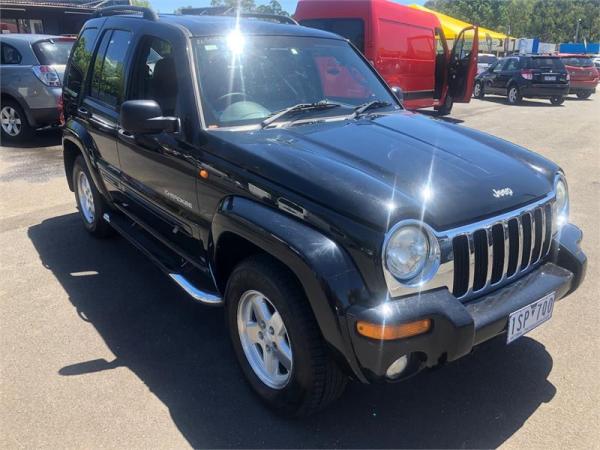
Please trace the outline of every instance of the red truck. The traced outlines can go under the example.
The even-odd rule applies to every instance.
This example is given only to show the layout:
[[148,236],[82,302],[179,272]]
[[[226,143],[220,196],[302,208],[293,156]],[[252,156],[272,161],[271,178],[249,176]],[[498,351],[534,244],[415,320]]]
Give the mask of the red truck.
[[294,18],[302,25],[333,32],[346,38],[365,55],[391,87],[399,87],[403,93],[405,108],[414,109],[432,107],[441,115],[449,114],[454,103],[468,103],[471,97],[474,79],[477,71],[478,36],[477,26],[465,28],[455,39],[453,49],[449,50],[439,19],[433,14],[397,4],[386,0],[299,0]]
[[589,56],[580,54],[559,54],[570,76],[570,85],[569,94],[576,94],[579,99],[587,99],[594,93],[598,84],[600,75],[593,62]]

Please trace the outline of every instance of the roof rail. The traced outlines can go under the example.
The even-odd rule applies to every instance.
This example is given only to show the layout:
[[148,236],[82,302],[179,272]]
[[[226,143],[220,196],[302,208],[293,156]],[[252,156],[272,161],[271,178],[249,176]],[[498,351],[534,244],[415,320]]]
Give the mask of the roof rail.
[[[188,15],[198,15],[221,16],[236,16],[236,8],[232,7],[201,7],[197,8],[181,8],[181,14]],[[284,24],[299,25],[297,21],[288,16],[265,13],[253,12],[239,12],[239,17],[251,19],[255,19],[269,21]]]
[[158,21],[158,16],[155,11],[150,8],[138,6],[130,5],[117,5],[99,9],[94,13],[93,17],[104,17],[135,12],[142,13],[144,19],[155,21]]

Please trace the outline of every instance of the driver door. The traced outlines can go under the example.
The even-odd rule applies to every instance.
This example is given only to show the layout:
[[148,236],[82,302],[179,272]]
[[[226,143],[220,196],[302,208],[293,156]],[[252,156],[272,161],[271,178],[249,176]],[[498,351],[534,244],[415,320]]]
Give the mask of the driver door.
[[475,25],[462,30],[456,39],[453,47],[448,68],[448,93],[456,103],[468,103],[471,97],[475,78],[477,71],[478,37],[478,29]]

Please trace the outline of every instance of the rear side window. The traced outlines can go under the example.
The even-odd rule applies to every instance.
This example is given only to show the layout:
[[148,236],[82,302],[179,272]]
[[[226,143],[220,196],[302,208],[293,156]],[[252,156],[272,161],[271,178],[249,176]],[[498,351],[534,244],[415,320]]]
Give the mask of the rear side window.
[[364,23],[362,19],[309,19],[300,21],[301,25],[335,33],[347,39],[362,52],[364,53]]
[[592,67],[593,63],[591,59],[586,57],[568,57],[566,58],[562,58],[563,63],[566,65],[576,67]]
[[508,71],[514,71],[519,69],[520,67],[519,60],[516,58],[512,58],[508,60],[503,70]]
[[99,48],[93,68],[93,73],[91,83],[90,96],[108,105],[116,108],[121,103],[124,89],[124,67],[126,54],[131,41],[131,33],[127,31],[117,30],[109,31],[105,33]]
[[96,28],[88,28],[81,33],[79,39],[73,47],[71,60],[65,82],[65,89],[72,97],[77,97],[82,88],[83,82],[91,61],[95,42],[98,31]]
[[67,63],[70,52],[73,45],[73,40],[47,40],[37,42],[32,45],[33,50],[38,60],[41,65],[64,65]]
[[529,68],[534,69],[553,69],[557,70],[564,69],[564,65],[560,58],[556,58],[544,57],[534,57],[529,59]]
[[20,64],[21,60],[21,55],[13,46],[3,43],[1,45],[1,64]]

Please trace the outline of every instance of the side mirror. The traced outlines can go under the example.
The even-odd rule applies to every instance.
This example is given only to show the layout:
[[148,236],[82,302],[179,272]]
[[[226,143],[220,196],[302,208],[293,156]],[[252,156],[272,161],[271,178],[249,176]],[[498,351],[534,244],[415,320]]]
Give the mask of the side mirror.
[[130,100],[125,102],[121,105],[120,118],[121,127],[126,131],[135,134],[146,134],[159,133],[164,131],[169,132],[178,131],[179,119],[175,117],[163,117],[161,108],[157,102],[153,100]]
[[391,89],[394,94],[401,104],[403,104],[404,100],[403,92],[401,88],[397,86],[392,86]]

